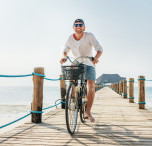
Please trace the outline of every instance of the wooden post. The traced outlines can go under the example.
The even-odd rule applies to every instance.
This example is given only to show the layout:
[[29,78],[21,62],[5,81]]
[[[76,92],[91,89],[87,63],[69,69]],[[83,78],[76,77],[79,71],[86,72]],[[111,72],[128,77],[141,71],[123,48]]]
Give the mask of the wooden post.
[[[66,81],[62,79],[60,81],[60,86],[61,100],[63,102],[65,102],[66,90]],[[64,109],[65,109],[65,103],[61,103],[61,108]],[[61,78],[64,76],[60,75],[60,79]]]
[[138,76],[138,99],[139,103],[138,101],[139,107],[139,109],[145,109],[145,76]]
[[117,82],[117,92],[119,95],[119,82]]
[[124,81],[123,79],[121,82],[122,93],[121,94],[123,99],[124,95],[124,88],[123,90],[124,86],[123,84],[125,83],[123,83]]
[[[33,75],[33,86],[34,84],[33,91],[33,100],[31,106],[32,104],[31,110],[34,111],[40,111],[40,112],[42,111],[43,101],[43,83],[44,77],[36,75]],[[40,123],[42,118],[42,113],[32,113],[31,116],[31,121],[35,123]],[[42,67],[36,67],[38,68],[34,68],[34,73],[40,74],[44,75],[44,68]]]
[[130,103],[134,103],[134,78],[129,78],[129,101]]
[[119,83],[119,93],[121,96],[121,80]]
[[123,79],[121,82],[121,95],[123,95]]
[[124,98],[124,79],[122,82],[122,98]]
[[124,95],[125,100],[127,97],[127,80],[124,80],[123,83],[123,87],[124,93],[123,91]]
[[115,90],[116,93],[116,83],[114,84]]

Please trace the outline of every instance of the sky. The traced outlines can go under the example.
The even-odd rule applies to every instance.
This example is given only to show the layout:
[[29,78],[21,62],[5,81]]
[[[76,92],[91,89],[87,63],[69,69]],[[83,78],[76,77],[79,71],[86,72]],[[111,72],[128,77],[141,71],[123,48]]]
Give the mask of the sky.
[[[18,75],[31,74],[34,70],[35,67],[44,67],[46,77],[54,79],[58,78],[61,73],[61,66],[59,62],[62,55],[62,51],[69,36],[73,33],[73,23],[75,19],[80,18],[84,20],[86,27],[86,32],[90,32],[93,33],[103,48],[103,53],[98,64],[96,66],[97,77],[103,74],[118,74],[123,77],[137,79],[139,75],[144,75],[148,79],[152,79],[152,66],[151,68],[152,60],[152,18],[152,0],[0,0],[0,74],[7,75]],[[32,77],[27,77],[25,78],[0,78],[0,86],[10,85],[11,86],[33,86]],[[51,85],[59,85],[59,82],[44,81],[44,84],[48,86]]]

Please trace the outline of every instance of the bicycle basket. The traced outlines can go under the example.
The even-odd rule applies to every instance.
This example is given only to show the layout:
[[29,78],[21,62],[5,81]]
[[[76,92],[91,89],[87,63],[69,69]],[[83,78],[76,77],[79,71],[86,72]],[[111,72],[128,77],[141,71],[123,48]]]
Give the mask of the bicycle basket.
[[78,65],[66,66],[62,66],[62,71],[64,81],[65,80],[85,80],[86,78],[86,65],[80,64],[82,65]]

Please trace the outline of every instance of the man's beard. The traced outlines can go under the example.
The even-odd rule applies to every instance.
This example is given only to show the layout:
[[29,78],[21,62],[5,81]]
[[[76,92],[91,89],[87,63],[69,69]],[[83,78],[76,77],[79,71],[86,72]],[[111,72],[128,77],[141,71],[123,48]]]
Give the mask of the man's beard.
[[75,31],[79,34],[80,34],[84,31],[80,30]]

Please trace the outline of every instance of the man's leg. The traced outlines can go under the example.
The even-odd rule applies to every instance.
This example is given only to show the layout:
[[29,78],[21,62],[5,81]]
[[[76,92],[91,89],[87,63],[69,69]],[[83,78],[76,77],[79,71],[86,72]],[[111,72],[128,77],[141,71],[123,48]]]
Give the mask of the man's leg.
[[91,108],[94,100],[95,94],[95,82],[92,80],[87,80],[88,87],[87,100],[87,107],[86,116],[88,116],[88,117],[92,123],[93,122],[95,121],[95,120],[91,114]]

